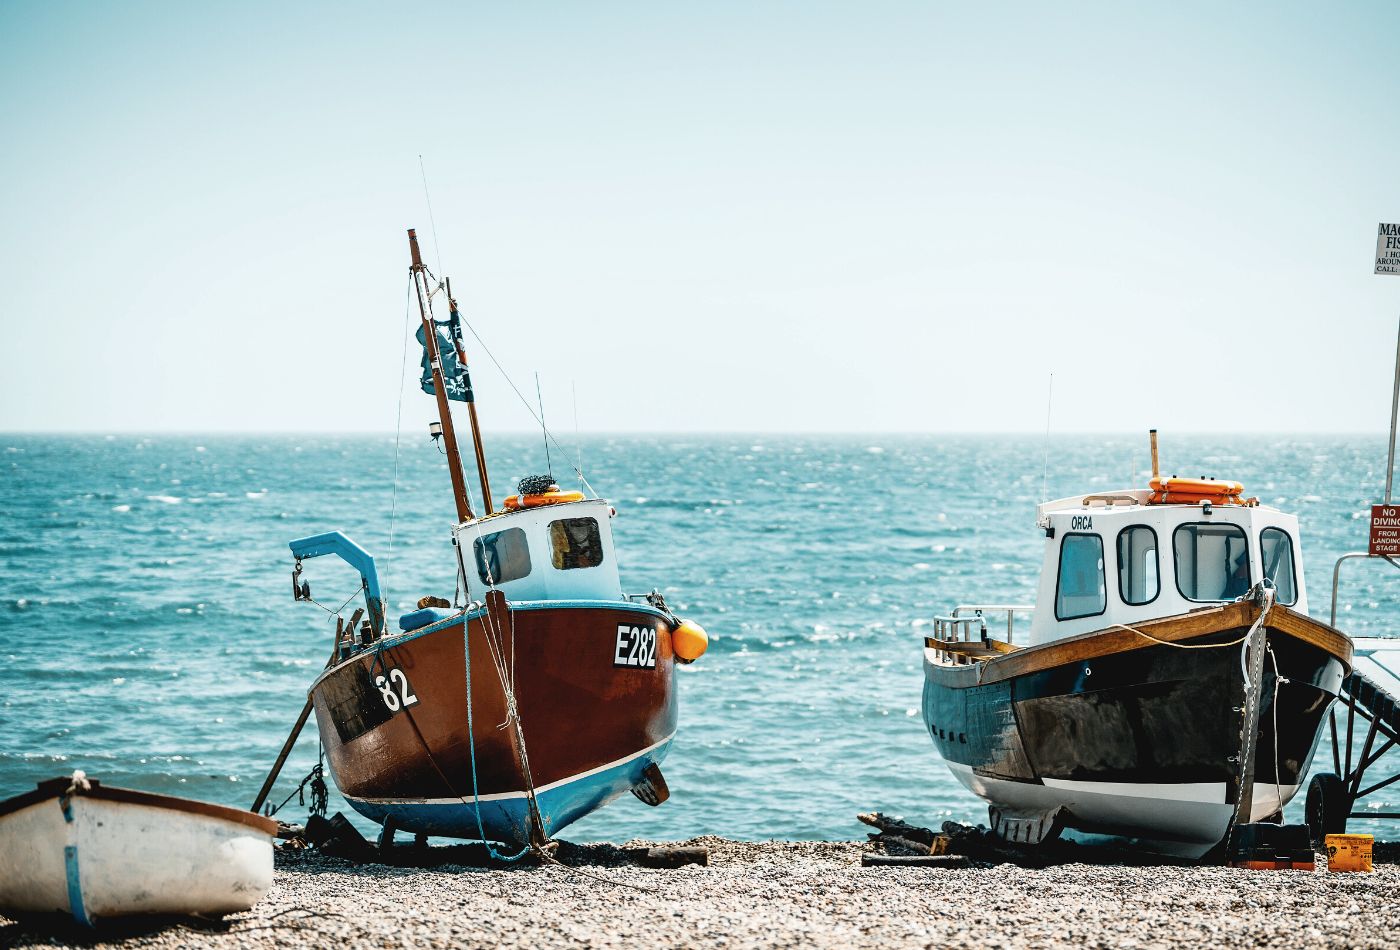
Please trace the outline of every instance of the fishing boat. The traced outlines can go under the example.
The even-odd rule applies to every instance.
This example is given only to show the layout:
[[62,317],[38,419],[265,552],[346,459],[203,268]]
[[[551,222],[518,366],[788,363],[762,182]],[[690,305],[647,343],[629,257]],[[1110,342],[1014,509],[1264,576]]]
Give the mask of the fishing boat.
[[[959,783],[989,803],[991,828],[1008,840],[1036,844],[1066,831],[1131,839],[1164,853],[1199,858],[1225,842],[1232,828],[1241,823],[1277,820],[1304,780],[1328,712],[1352,666],[1352,641],[1340,631],[1309,617],[1296,517],[1246,498],[1240,482],[1161,476],[1154,430],[1150,487],[1074,496],[1039,505],[1036,524],[1045,537],[1042,567],[1035,605],[962,605],[935,621],[923,644],[923,718],[934,744]],[[1022,643],[1016,626],[1031,615]]]
[[103,918],[141,914],[220,915],[249,909],[266,893],[273,879],[273,840],[279,828],[274,820],[236,808],[136,790],[107,786],[77,770],[72,776],[42,782],[33,790],[0,803],[0,911],[7,915],[65,913],[87,926]]
[[[354,810],[383,826],[381,845],[396,831],[539,847],[565,826],[629,790],[649,805],[660,805],[670,794],[660,767],[677,731],[676,665],[698,659],[709,643],[700,625],[677,618],[659,592],[629,597],[622,591],[611,525],[616,511],[604,498],[560,488],[551,475],[526,477],[498,509],[493,501],[457,304],[446,281],[436,279],[423,263],[415,231],[408,231],[412,278],[419,306],[424,391],[434,396],[440,417],[429,429],[446,454],[456,511],[450,534],[459,591],[454,601],[426,596],[390,630],[373,557],[338,531],[292,541],[294,595],[310,599],[302,561],[322,555],[337,555],[360,573],[365,605],[337,628],[335,655],[310,688],[307,711],[313,708],[334,781]],[[470,496],[449,402],[466,403],[480,491],[479,509]],[[434,316],[434,301],[446,297],[448,318]]]

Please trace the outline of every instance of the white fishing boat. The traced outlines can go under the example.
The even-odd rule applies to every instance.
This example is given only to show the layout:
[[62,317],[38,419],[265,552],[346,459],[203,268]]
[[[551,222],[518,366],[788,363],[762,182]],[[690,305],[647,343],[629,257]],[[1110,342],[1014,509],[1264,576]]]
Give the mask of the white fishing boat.
[[0,911],[7,915],[67,913],[89,927],[101,918],[141,914],[218,915],[250,909],[267,891],[273,879],[273,843],[277,830],[276,821],[239,809],[176,797],[102,785],[79,771],[68,777],[43,782],[33,791],[0,802]]
[[[1033,844],[1056,837],[1062,829],[1136,840],[1168,853],[1198,857],[1218,846],[1237,824],[1279,820],[1304,781],[1329,710],[1351,669],[1353,646],[1347,635],[1309,616],[1297,517],[1246,498],[1239,482],[1159,476],[1154,431],[1152,487],[1075,496],[1041,504],[1036,525],[1043,531],[1043,566],[1035,605],[963,605],[935,620],[933,636],[924,637],[924,721],[941,756],[960,783],[989,803],[991,828],[1009,840]],[[1015,616],[1032,614],[1028,630],[1016,643]],[[1005,639],[992,635],[989,618],[1006,617]]]

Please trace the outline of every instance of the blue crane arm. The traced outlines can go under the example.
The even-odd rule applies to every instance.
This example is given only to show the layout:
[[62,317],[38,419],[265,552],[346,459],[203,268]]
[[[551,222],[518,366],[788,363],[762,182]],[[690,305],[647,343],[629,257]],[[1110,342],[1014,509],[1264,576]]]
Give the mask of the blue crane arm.
[[376,631],[384,631],[384,604],[373,556],[340,531],[333,531],[292,541],[288,543],[292,553],[297,560],[331,554],[336,555],[360,573],[364,587],[366,604],[372,625]]

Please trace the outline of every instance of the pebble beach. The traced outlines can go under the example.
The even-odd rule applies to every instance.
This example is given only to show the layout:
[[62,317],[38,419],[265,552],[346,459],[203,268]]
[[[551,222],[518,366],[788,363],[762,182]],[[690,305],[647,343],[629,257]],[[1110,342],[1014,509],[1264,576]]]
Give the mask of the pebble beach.
[[280,853],[272,891],[251,911],[216,921],[115,922],[94,932],[56,921],[14,923],[0,916],[0,945],[9,947],[66,946],[101,947],[679,947],[712,948],[809,947],[1050,947],[1070,944],[1095,947],[1270,946],[1392,947],[1400,916],[1400,864],[1379,862],[1370,874],[1287,871],[1253,871],[1220,867],[1063,865],[1033,870],[1006,864],[958,869],[915,867],[861,867],[865,842],[739,842],[707,837],[684,843],[710,848],[710,865],[658,870],[626,865],[612,845],[570,847],[560,856],[574,865],[484,869],[459,865],[401,866],[356,863],[311,852]]

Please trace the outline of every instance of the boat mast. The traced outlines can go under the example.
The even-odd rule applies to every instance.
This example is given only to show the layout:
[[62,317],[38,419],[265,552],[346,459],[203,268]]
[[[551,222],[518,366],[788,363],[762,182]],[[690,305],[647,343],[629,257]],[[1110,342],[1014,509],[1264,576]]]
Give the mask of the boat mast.
[[494,510],[473,390],[467,375],[467,358],[455,333],[456,328],[461,324],[457,303],[451,292],[450,279],[445,279],[450,311],[454,324],[453,340],[459,365],[462,369],[466,383],[466,400],[469,417],[469,423],[486,516],[492,514]]
[[430,314],[425,293],[427,283],[426,268],[422,261],[415,230],[409,228],[408,233],[412,262],[411,266],[424,334],[424,343],[427,350],[443,432],[443,436],[453,488],[458,522],[473,520],[473,516],[467,496],[463,469],[451,415],[438,344],[437,328]]

